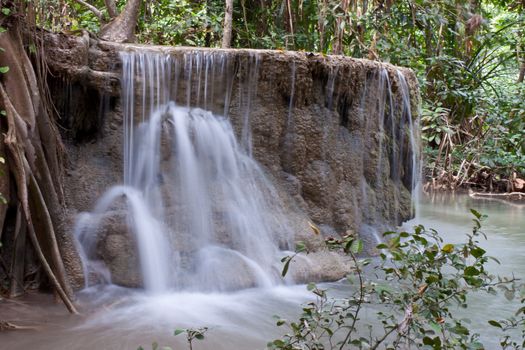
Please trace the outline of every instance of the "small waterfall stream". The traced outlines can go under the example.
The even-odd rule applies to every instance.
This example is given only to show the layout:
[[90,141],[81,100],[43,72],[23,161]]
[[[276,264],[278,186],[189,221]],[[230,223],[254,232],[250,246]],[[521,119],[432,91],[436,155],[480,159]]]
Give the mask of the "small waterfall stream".
[[[227,57],[221,54],[205,54],[185,55],[182,63],[167,56],[153,53],[122,53],[123,70],[124,132],[124,184],[113,187],[102,197],[92,213],[84,213],[78,221],[75,230],[84,264],[87,287],[90,274],[97,275],[96,281],[110,282],[107,269],[96,258],[96,233],[102,219],[115,213],[115,205],[125,199],[120,211],[124,210],[130,239],[134,239],[139,253],[142,279],[146,290],[157,293],[175,289],[186,289],[202,291],[225,291],[251,287],[267,287],[281,283],[279,262],[282,255],[280,248],[288,248],[294,240],[284,213],[280,210],[279,195],[260,167],[251,156],[251,141],[250,122],[251,98],[257,86],[258,58],[254,55],[248,62],[250,79],[240,92],[244,123],[239,144],[229,119],[193,105],[202,105],[211,109],[216,97],[213,79],[220,78],[220,86],[226,81],[226,89],[221,90],[224,106],[228,105],[231,94],[230,73]],[[171,75],[180,66],[184,67],[183,75],[187,82],[185,94],[187,105],[181,106],[171,100]],[[211,74],[216,68],[216,61],[222,71],[218,74]]]
[[[119,240],[127,240],[139,252],[134,264],[140,265],[140,274],[134,283],[153,293],[172,291],[229,291],[253,287],[271,287],[282,283],[280,260],[293,247],[295,238],[281,195],[263,169],[253,158],[252,117],[259,82],[261,59],[257,52],[251,52],[239,60],[224,51],[205,50],[185,51],[181,56],[152,51],[121,51],[122,71],[123,152],[123,183],[114,186],[103,195],[92,212],[79,215],[75,231],[83,264],[86,286],[102,283],[112,283],[112,273],[98,254],[100,240],[113,233],[103,229],[108,222],[120,225]],[[362,90],[358,90],[355,121],[361,125],[358,136],[346,134],[356,146],[361,172],[354,188],[358,193],[351,198],[358,229],[363,236],[372,238],[371,247],[376,245],[385,219],[396,223],[402,194],[400,187],[416,189],[420,171],[417,126],[412,119],[409,85],[400,71],[393,75],[384,67],[365,73]],[[290,91],[280,145],[282,171],[293,178],[297,113],[304,113],[296,105],[299,64],[294,57],[290,64]],[[351,71],[341,72],[337,63],[330,67],[326,84],[326,105],[329,109],[353,99],[345,89],[352,84]],[[332,157],[327,148],[331,141],[328,136],[334,126],[327,123],[321,127],[322,149],[319,170],[329,169],[326,160]],[[351,131],[347,112],[340,124]],[[229,114],[233,105],[239,118],[231,121]],[[378,205],[382,190],[391,196]],[[394,96],[391,78],[400,92]],[[395,217],[386,218],[384,213],[394,213]],[[135,269],[131,257],[128,269]],[[372,158],[376,165],[368,166]]]

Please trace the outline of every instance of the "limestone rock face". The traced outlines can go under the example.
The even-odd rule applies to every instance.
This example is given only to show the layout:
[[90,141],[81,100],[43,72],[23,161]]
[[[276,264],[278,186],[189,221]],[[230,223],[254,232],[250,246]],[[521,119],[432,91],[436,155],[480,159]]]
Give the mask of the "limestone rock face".
[[100,257],[109,269],[111,276],[111,282],[122,286],[136,288],[142,286],[142,278],[140,268],[140,263],[136,251],[136,243],[129,231],[126,225],[125,218],[121,217],[113,217],[112,220],[107,220],[102,226],[100,231],[102,236],[99,242],[98,251]]
[[[172,61],[180,60],[182,67],[187,57],[201,57],[201,68],[212,55],[216,68],[207,67],[209,90],[188,91],[185,71],[171,72],[171,99],[181,104],[202,105],[203,96],[208,96],[204,103],[217,114],[226,111],[241,140],[247,127],[253,155],[279,190],[298,240],[306,240],[308,245],[319,252],[311,257],[317,263],[300,262],[293,273],[298,281],[321,280],[335,280],[344,276],[348,269],[347,262],[322,249],[322,238],[312,234],[308,224],[309,220],[317,224],[326,236],[348,231],[369,232],[371,227],[380,228],[397,225],[411,217],[411,195],[415,152],[409,132],[416,118],[419,95],[416,77],[412,71],[377,62],[302,52],[151,47],[127,44],[100,43],[88,38],[55,37],[48,48],[49,66],[54,75],[63,78],[65,85],[55,84],[53,93],[69,129],[64,134],[69,156],[68,174],[65,197],[70,215],[91,209],[100,195],[109,185],[122,182],[122,116],[119,85],[115,80],[121,73],[119,52],[143,50],[169,56]],[[132,240],[121,227],[114,227],[104,234],[99,253],[111,269],[114,283],[135,287],[140,284],[140,275],[129,273],[130,267],[138,264]],[[79,101],[66,97],[64,89],[97,90],[96,98],[89,101],[93,111],[98,110],[98,115],[68,114]],[[78,119],[95,118],[96,122],[84,122]]]

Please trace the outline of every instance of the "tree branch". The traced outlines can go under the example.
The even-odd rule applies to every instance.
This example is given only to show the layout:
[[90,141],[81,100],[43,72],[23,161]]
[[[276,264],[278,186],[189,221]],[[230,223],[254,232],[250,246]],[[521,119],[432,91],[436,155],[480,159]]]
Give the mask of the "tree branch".
[[110,18],[114,18],[118,16],[119,13],[116,5],[115,0],[104,0]]
[[[102,11],[99,10],[99,9],[83,0],[73,0],[76,2],[87,8],[103,23],[107,22],[106,21],[106,19]],[[109,8],[108,6],[108,10],[109,12]],[[107,0],[110,1],[112,0]]]

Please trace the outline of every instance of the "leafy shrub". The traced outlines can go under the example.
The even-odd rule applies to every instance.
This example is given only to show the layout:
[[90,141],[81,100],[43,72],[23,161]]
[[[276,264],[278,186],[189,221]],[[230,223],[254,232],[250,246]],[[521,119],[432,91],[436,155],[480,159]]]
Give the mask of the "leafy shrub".
[[[347,254],[354,263],[355,274],[348,275],[349,295],[343,298],[330,298],[327,291],[311,283],[307,287],[317,296],[317,300],[304,306],[302,314],[297,321],[277,320],[277,326],[288,326],[288,334],[268,344],[268,348],[289,350],[302,349],[344,349],[352,347],[363,349],[397,349],[409,347],[435,349],[485,349],[477,334],[472,332],[452,311],[455,307],[466,308],[469,293],[482,291],[493,294],[501,288],[508,297],[514,297],[521,287],[514,278],[502,279],[487,273],[486,263],[490,260],[498,261],[487,255],[485,250],[479,246],[479,239],[484,236],[481,230],[482,215],[472,209],[475,227],[464,244],[446,244],[436,231],[422,226],[416,226],[414,232],[388,232],[384,234],[386,242],[378,245],[380,262],[365,275],[363,271],[372,260],[358,258],[362,245],[357,237],[347,236],[340,239],[330,238],[326,242],[329,247]],[[517,312],[517,318],[501,321],[490,320],[490,324],[506,331],[524,326],[524,307]],[[507,334],[502,337],[502,347],[523,348],[522,344]],[[361,318],[364,308],[375,311],[377,323],[371,324]],[[372,271],[379,279],[371,279]]]

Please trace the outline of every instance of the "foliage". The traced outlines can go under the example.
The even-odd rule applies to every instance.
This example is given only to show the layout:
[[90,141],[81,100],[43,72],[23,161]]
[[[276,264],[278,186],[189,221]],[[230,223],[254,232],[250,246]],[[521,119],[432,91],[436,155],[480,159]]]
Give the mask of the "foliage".
[[[491,259],[479,245],[479,239],[484,236],[481,230],[481,222],[485,217],[473,210],[474,220],[473,230],[464,244],[445,243],[436,231],[422,226],[416,226],[414,232],[385,232],[386,243],[378,245],[380,263],[373,268],[379,279],[369,279],[370,273],[364,274],[363,270],[372,261],[358,258],[362,245],[355,236],[346,236],[340,239],[329,238],[326,243],[331,249],[340,250],[349,256],[355,265],[355,273],[347,278],[351,290],[348,296],[341,298],[330,298],[326,290],[310,283],[308,287],[318,299],[304,306],[302,314],[298,321],[277,320],[277,326],[287,326],[289,331],[285,336],[268,344],[270,349],[342,349],[351,346],[361,349],[396,349],[409,347],[435,349],[483,349],[479,336],[469,330],[464,320],[454,314],[455,307],[466,308],[469,293],[482,291],[493,294],[500,288],[511,299],[520,288],[515,279],[503,279],[490,275],[486,269],[486,263]],[[505,330],[523,326],[524,318],[498,322],[491,319],[490,324]],[[369,324],[361,318],[365,309],[370,313],[374,310],[378,323]],[[508,334],[502,338],[502,346],[512,346],[517,342]],[[523,316],[524,307],[517,312]]]
[[[445,172],[451,180],[451,188],[474,181],[479,172],[488,169],[497,176],[508,178],[515,172],[525,176],[523,146],[523,83],[515,83],[521,66],[525,71],[525,15],[523,0],[483,0],[460,2],[453,0],[434,1],[430,0],[389,1],[369,0],[312,0],[239,0],[234,3],[233,47],[275,49],[289,49],[340,54],[383,61],[413,68],[419,78],[424,104],[423,125],[428,174],[434,177]],[[156,0],[143,2],[137,33],[139,42],[158,44],[219,47],[221,43],[224,2],[217,0],[200,1],[180,0]],[[38,0],[40,24],[52,30],[74,31],[84,28],[96,34],[100,26],[100,19],[75,0]],[[88,0],[97,8],[107,17],[107,11],[102,0]],[[117,6],[122,9],[126,0],[118,0]]]
[[[500,329],[504,333],[500,339],[500,344],[503,349],[525,349],[525,306],[521,306],[515,314],[515,315],[507,319],[501,320],[500,321],[492,320],[487,322],[492,326]],[[521,334],[521,342],[515,339],[516,334]],[[521,304],[525,304],[525,299],[522,295]]]
[[[182,334],[186,334],[186,338],[189,350],[193,350],[193,342],[196,338],[196,340],[202,340],[205,338],[204,335],[208,330],[207,326],[202,328],[193,329],[195,328],[181,329],[176,329],[174,332],[174,337]],[[158,343],[154,342],[152,345],[152,350],[172,350],[170,346],[159,347]],[[142,346],[136,350],[145,350]]]
[[186,0],[159,0],[148,5],[147,14],[147,20],[139,22],[139,41],[157,44],[186,45],[193,46],[219,46],[221,38],[220,33],[222,24],[223,12],[223,6],[222,2],[214,1],[198,1],[198,2]]

